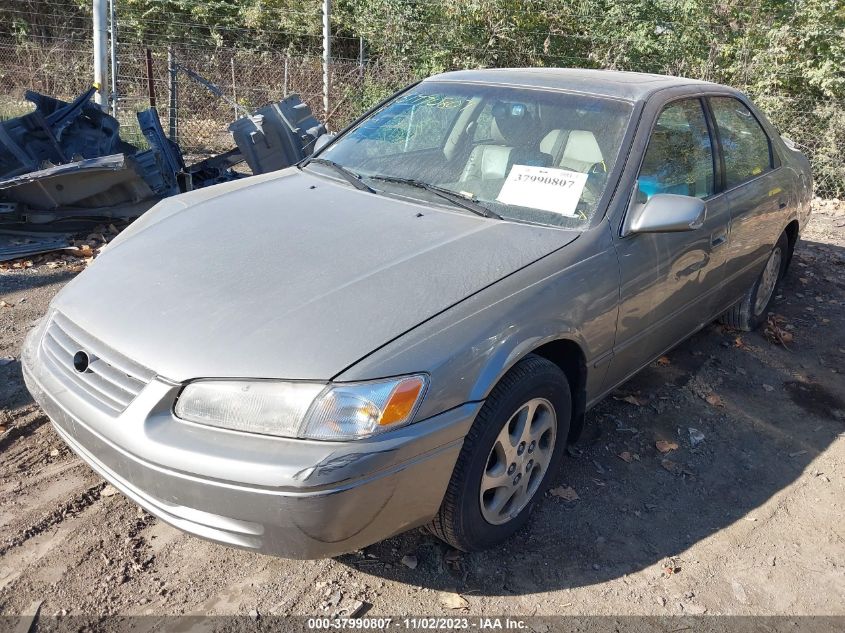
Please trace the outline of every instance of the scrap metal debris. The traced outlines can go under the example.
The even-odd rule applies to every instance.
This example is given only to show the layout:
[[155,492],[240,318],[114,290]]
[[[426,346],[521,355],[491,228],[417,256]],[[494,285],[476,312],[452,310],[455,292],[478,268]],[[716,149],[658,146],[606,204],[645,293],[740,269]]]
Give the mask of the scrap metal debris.
[[0,233],[0,259],[14,259],[23,258],[42,253],[69,248],[69,243],[66,235],[62,233],[42,233],[22,231],[10,233]]
[[690,441],[690,443],[693,448],[705,441],[705,435],[700,430],[690,427],[688,430]]
[[29,90],[25,98],[36,107],[33,112],[0,123],[0,263],[73,247],[71,236],[102,222],[122,224],[132,221],[167,196],[247,176],[232,168],[245,162],[254,175],[286,168],[309,155],[317,139],[327,131],[295,93],[278,103],[269,104],[243,116],[229,126],[237,148],[186,167],[180,147],[165,135],[155,107],[137,113],[138,126],[149,147],[145,150],[121,139],[119,122],[91,101],[96,91],[92,87],[70,103]]

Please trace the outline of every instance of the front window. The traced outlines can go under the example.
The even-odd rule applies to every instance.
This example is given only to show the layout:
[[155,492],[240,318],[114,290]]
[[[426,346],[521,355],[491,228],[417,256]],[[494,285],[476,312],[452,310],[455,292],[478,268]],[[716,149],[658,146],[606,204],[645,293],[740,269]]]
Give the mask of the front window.
[[427,202],[446,203],[432,191],[407,185],[409,180],[451,191],[506,219],[584,229],[595,212],[621,148],[622,138],[632,113],[631,103],[588,95],[488,85],[424,82],[389,102],[319,154],[319,158],[330,160],[358,175],[371,187],[391,194],[415,197]]
[[702,104],[699,99],[685,99],[669,104],[660,114],[653,130],[642,164],[638,180],[638,195],[641,202],[648,200],[653,194],[668,193],[704,198],[714,194],[714,153]]

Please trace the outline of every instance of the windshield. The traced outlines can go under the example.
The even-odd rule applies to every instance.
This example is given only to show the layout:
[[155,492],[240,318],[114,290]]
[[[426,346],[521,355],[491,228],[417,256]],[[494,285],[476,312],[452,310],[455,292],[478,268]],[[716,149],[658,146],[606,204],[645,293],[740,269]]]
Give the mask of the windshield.
[[588,95],[490,85],[424,82],[387,103],[321,152],[318,158],[338,164],[376,189],[441,203],[445,201],[432,188],[450,191],[502,218],[584,229],[595,212],[620,149],[622,138],[632,112],[630,103]]

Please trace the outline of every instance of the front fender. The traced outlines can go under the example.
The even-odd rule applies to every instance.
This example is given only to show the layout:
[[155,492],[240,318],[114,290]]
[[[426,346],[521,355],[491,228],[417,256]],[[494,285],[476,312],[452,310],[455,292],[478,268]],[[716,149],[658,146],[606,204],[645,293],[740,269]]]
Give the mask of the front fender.
[[480,356],[484,361],[467,396],[467,401],[474,402],[484,400],[504,375],[524,357],[547,344],[565,340],[573,342],[583,351],[587,345],[581,333],[570,324],[561,320],[556,322],[526,324],[522,327],[501,337],[496,346],[490,353]]
[[587,362],[586,391],[588,395],[600,393],[606,369],[603,359],[608,359],[615,338],[619,289],[618,263],[607,224],[603,223],[578,237],[570,244],[468,298],[372,353],[334,378],[339,381],[355,381],[425,371],[431,376],[430,387],[416,417],[423,419],[466,403],[482,401],[504,374],[524,356],[549,342],[566,339],[578,344]]

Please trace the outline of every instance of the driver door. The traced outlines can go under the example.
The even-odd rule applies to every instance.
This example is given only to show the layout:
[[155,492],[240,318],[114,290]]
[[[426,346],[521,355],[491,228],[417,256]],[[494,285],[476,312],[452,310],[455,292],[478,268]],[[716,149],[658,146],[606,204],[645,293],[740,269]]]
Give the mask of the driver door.
[[717,193],[717,153],[703,99],[696,97],[673,101],[666,105],[657,117],[641,164],[631,204],[643,203],[657,193],[667,193],[698,197],[705,201],[706,219],[700,228],[680,232],[636,233],[619,238],[616,243],[621,275],[620,307],[616,341],[608,376],[608,384],[617,384],[714,318],[715,295],[722,282],[730,216],[724,195]]

